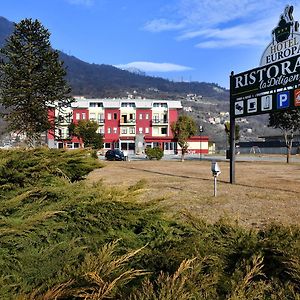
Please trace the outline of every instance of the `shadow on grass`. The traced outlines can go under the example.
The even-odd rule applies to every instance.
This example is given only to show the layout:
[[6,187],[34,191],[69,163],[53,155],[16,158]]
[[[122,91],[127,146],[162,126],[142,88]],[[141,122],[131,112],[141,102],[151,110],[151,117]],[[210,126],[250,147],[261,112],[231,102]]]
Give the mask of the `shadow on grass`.
[[[157,171],[149,170],[141,168],[131,167],[125,166],[127,167],[120,166],[120,167],[128,169],[137,170],[149,173],[179,178],[190,179],[195,179],[205,181],[212,181],[212,179],[197,177],[193,176],[181,175],[168,173]],[[246,184],[238,183],[233,184],[236,186],[240,186],[245,187],[258,189],[263,190],[268,190],[271,188],[269,187],[255,186]],[[291,190],[279,188],[276,188],[272,187],[272,190],[281,191],[283,192],[296,193],[298,194],[298,191]],[[218,182],[226,184],[231,184],[230,182],[218,179]]]

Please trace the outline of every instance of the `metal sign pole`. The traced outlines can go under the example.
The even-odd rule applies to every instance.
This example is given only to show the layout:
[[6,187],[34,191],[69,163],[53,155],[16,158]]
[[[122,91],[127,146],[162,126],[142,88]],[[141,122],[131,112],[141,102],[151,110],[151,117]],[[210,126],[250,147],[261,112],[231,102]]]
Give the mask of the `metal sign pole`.
[[233,81],[233,77],[234,73],[232,70],[230,78],[230,182],[231,184],[235,184],[235,105],[234,101],[231,95]]

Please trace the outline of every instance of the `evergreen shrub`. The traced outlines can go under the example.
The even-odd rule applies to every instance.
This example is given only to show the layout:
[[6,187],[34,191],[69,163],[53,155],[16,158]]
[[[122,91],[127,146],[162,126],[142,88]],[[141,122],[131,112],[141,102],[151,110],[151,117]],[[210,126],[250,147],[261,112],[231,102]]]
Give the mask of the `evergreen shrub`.
[[155,159],[159,160],[162,159],[162,158],[164,154],[162,149],[158,147],[153,147],[155,148],[146,148],[145,152],[147,156],[150,160]]

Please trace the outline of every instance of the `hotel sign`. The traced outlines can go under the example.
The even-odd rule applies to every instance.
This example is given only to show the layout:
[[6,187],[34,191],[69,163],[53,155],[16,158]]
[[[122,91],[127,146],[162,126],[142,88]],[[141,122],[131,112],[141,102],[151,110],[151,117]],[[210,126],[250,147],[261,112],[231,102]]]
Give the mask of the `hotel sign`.
[[296,84],[299,82],[300,76],[300,55],[273,64],[258,68],[235,75],[233,79],[232,92],[232,97],[240,97],[245,95],[254,94],[259,92],[263,92],[267,91],[271,89],[277,89]]
[[294,31],[293,36],[293,37],[281,42],[277,43],[273,41],[266,49],[263,54],[260,62],[260,66],[262,66],[276,62],[296,55],[300,55],[300,37],[299,33],[295,32]]
[[300,84],[300,42],[299,23],[293,19],[293,6],[287,6],[280,18],[278,25],[272,32],[272,41],[267,47],[262,56],[260,63],[260,67],[238,74],[230,76],[230,88],[231,102],[234,102],[234,109],[232,111],[236,117],[267,113],[276,110],[298,107],[300,106],[300,89],[297,89]]

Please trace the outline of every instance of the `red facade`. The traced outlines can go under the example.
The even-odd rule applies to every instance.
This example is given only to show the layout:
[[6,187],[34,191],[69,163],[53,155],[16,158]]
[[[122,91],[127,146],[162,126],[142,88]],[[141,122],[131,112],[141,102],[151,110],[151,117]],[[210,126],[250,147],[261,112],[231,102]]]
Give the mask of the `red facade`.
[[137,132],[139,132],[139,128],[142,128],[142,132],[140,132],[146,136],[144,137],[148,137],[152,136],[152,113],[151,109],[137,109],[136,112],[136,124]]
[[[49,108],[48,111],[48,121],[50,122],[51,126],[54,126],[55,118],[55,109],[53,108]],[[50,138],[50,140],[55,138],[54,135],[55,137],[54,129],[50,129],[49,131],[48,129],[47,136],[48,141]]]
[[106,109],[105,110],[105,126],[104,135],[105,141],[106,143],[110,143],[118,141],[120,133],[120,110],[116,108],[112,109],[113,108],[108,108]]
[[72,113],[73,115],[73,123],[76,124],[79,122],[77,121],[84,120],[89,120],[89,110],[86,108],[75,108]]
[[170,123],[168,135],[171,136],[173,136],[171,129],[171,127],[172,123],[176,122],[178,118],[178,110],[172,109],[170,109],[169,112],[169,125]]

